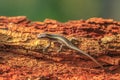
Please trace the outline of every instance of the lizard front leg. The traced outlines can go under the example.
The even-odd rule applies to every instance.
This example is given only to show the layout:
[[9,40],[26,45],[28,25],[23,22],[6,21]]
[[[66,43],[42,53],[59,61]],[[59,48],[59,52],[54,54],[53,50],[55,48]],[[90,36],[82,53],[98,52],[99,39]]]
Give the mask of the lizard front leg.
[[[57,49],[57,53],[61,52],[62,50],[62,46],[63,48],[64,44],[58,41],[53,41],[54,45],[56,43],[60,43],[60,46],[58,50]],[[49,50],[47,49],[50,48],[52,41],[50,40],[47,46],[43,49],[43,53],[44,53]]]
[[50,40],[47,46],[43,49],[43,53],[45,53],[51,45],[51,40]]

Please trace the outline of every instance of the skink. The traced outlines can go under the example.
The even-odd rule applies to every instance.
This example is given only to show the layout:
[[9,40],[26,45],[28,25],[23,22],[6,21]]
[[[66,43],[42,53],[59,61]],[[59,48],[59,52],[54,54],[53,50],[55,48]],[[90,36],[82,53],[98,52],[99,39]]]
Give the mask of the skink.
[[103,66],[91,56],[78,48],[71,43],[68,39],[62,36],[55,34],[44,33],[40,34],[36,37],[41,38],[46,38],[50,39],[54,40],[52,39],[57,40],[61,42],[67,46],[69,48],[77,51],[88,57],[98,65],[103,69]]

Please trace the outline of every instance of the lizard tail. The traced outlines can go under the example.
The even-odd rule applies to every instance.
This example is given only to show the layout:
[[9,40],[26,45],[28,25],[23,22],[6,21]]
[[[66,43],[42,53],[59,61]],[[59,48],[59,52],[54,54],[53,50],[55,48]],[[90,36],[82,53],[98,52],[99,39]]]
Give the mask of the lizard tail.
[[91,59],[93,61],[103,69],[103,66],[96,60],[91,56],[88,54],[80,50],[76,50],[78,51],[84,55],[85,55]]

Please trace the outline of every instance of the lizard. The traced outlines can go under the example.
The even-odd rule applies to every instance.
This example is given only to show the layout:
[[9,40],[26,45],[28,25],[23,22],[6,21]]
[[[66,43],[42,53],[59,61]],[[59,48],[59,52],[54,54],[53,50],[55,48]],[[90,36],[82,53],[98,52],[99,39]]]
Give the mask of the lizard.
[[[54,34],[42,33],[44,34],[38,34],[37,36],[38,40],[40,38],[46,38],[58,40],[60,42],[61,42],[69,48],[70,48],[79,52],[87,56],[97,64],[102,67],[102,65],[96,61],[93,57],[88,54],[87,54],[75,46],[66,38],[62,36]],[[1,30],[5,30],[5,31],[9,29],[7,28],[0,28]],[[48,47],[52,44],[49,44],[45,49],[46,51],[47,47]],[[62,44],[60,47],[60,51],[62,48]],[[50,43],[51,43],[51,42],[50,41]]]
[[57,40],[62,43],[69,48],[79,52],[88,57],[98,65],[103,69],[103,66],[96,60],[91,56],[78,48],[71,43],[68,39],[60,35],[56,34],[42,33],[40,34],[38,34],[37,37],[38,39],[43,38],[47,38],[51,40]]

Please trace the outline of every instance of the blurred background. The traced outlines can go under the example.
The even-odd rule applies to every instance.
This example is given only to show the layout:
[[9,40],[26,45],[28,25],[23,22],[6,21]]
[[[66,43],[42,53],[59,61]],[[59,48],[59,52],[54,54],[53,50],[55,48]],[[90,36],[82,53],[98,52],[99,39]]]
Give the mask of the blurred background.
[[94,17],[111,18],[118,21],[119,19],[120,21],[120,4],[120,0],[0,0],[0,16],[26,16],[31,20],[38,21],[42,21],[47,18],[54,19],[63,22],[65,22],[69,20],[73,20],[86,19]]

